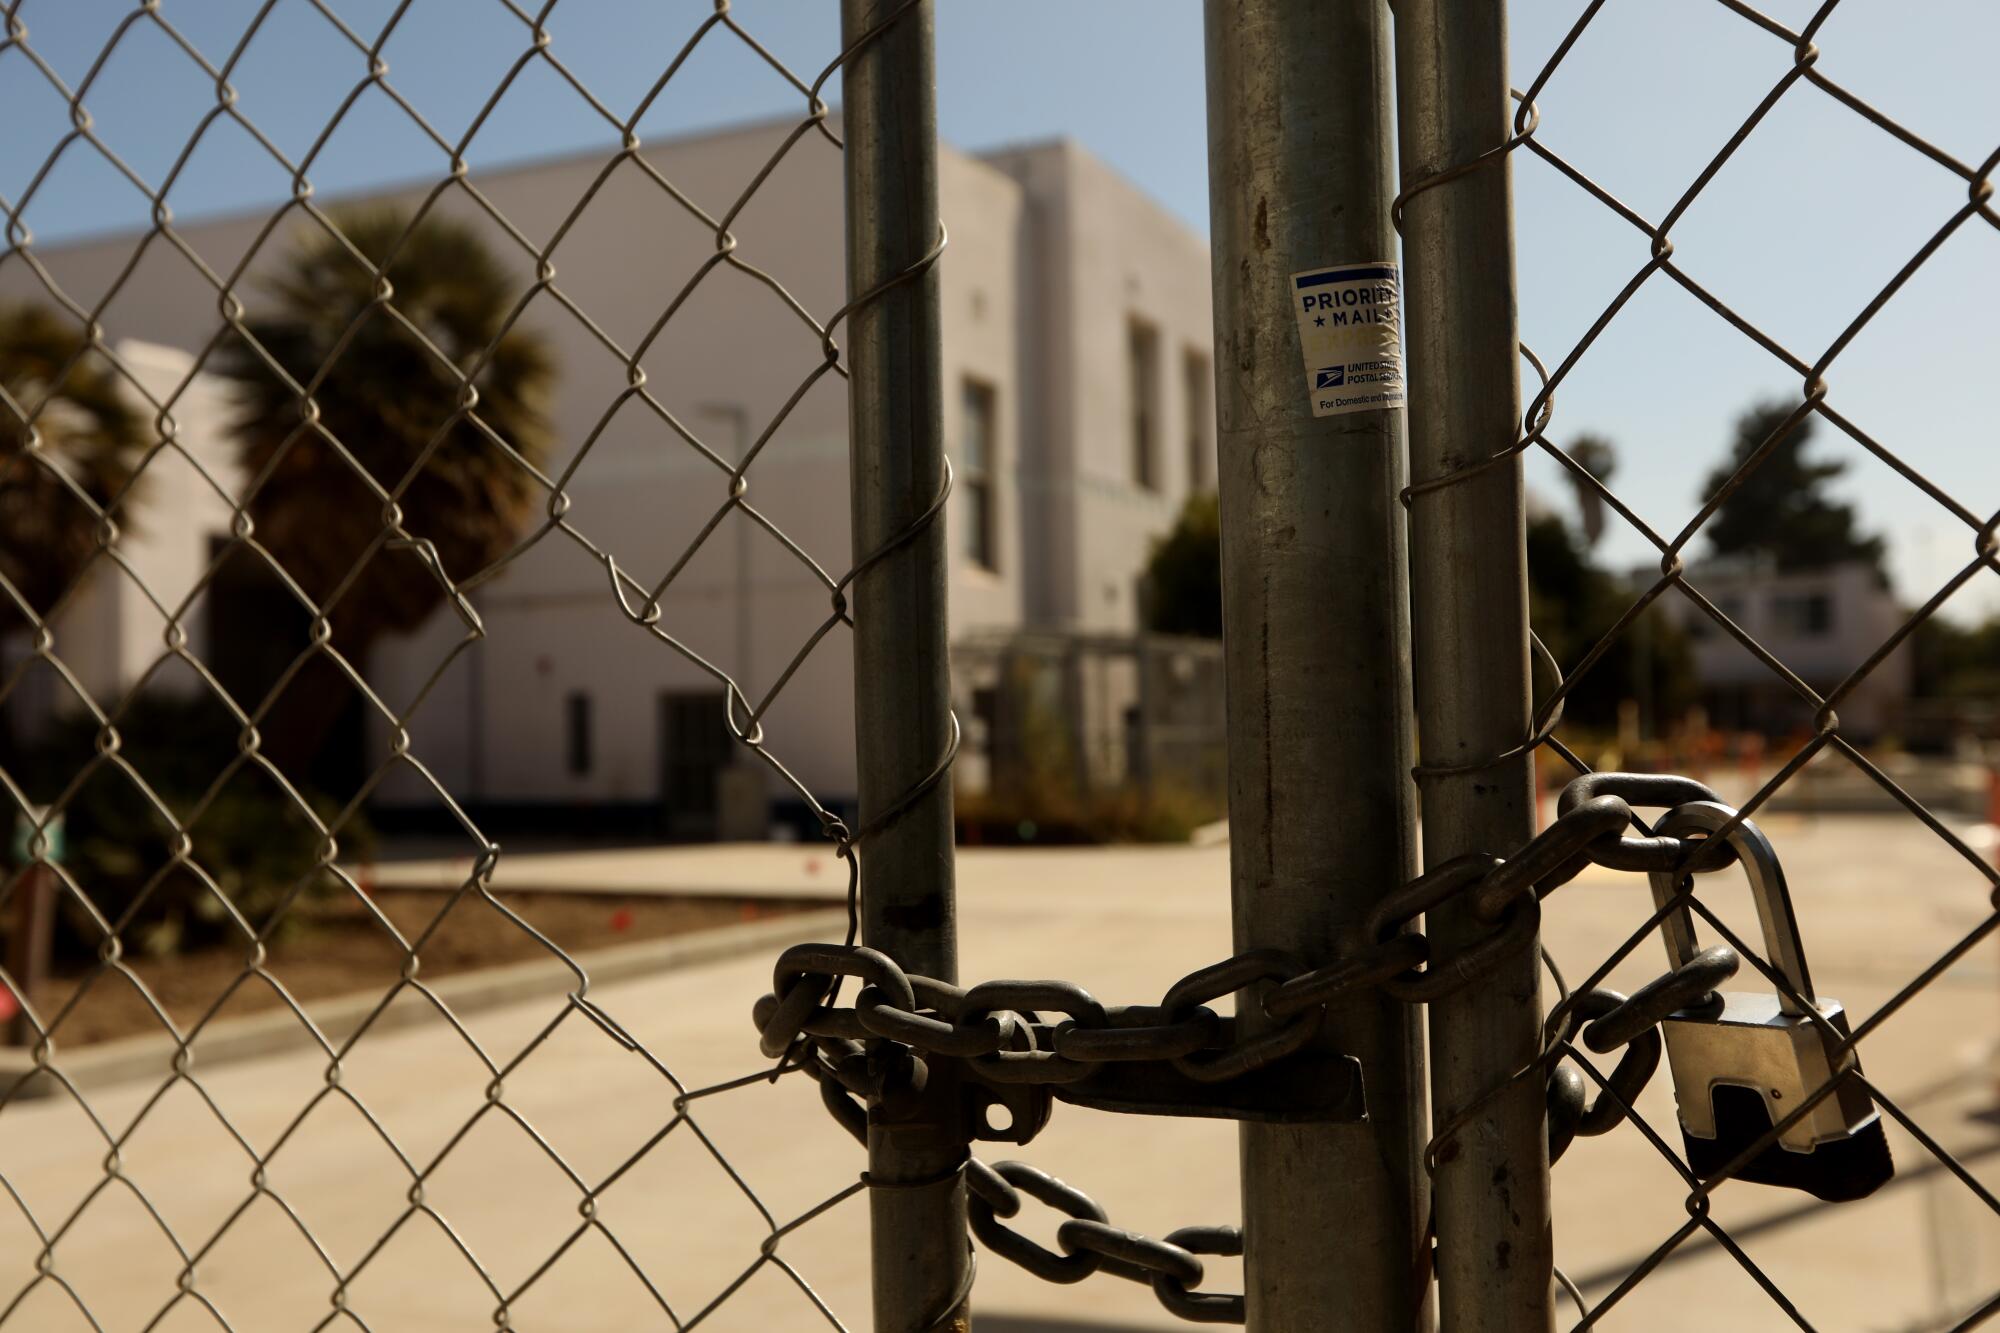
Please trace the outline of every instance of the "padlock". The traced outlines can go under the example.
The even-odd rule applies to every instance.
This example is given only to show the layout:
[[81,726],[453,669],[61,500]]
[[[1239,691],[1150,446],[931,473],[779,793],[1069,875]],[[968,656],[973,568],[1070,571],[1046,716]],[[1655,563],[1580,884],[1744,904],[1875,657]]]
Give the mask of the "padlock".
[[[1850,1049],[1835,1062],[1834,1052],[1851,1029],[1839,1001],[1815,996],[1781,865],[1768,839],[1745,819],[1727,837],[1749,879],[1769,963],[1824,1020],[1822,1025],[1790,994],[1720,992],[1708,1002],[1670,1014],[1662,1023],[1689,1166],[1704,1181],[1718,1174],[1834,1076],[1858,1069],[1858,1056]],[[1849,1077],[1732,1173],[1732,1178],[1798,1189],[1830,1202],[1860,1199],[1891,1178],[1894,1170],[1884,1127],[1870,1096],[1857,1079]],[[1716,834],[1737,813],[1720,803],[1701,801],[1678,806],[1661,820],[1657,835]],[[1661,927],[1671,962],[1678,969],[1698,952],[1690,913],[1684,905],[1664,916]],[[1649,876],[1656,908],[1664,908],[1678,893],[1677,875],[1663,872]]]

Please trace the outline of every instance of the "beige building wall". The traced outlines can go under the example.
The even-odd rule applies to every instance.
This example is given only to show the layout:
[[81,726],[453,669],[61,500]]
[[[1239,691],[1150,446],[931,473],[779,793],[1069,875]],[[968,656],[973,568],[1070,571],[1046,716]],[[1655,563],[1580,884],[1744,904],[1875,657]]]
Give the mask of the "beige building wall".
[[[1024,460],[1023,491],[1031,498],[1026,540],[1044,548],[1046,577],[1030,593],[1035,624],[1098,631],[1131,631],[1140,624],[1137,585],[1154,540],[1170,526],[1191,489],[1214,488],[1212,322],[1207,243],[1080,145],[1060,140],[998,151],[986,159],[1022,181],[1029,197],[1039,263],[1026,329],[1041,331],[1035,368],[1044,416],[1040,448]],[[1153,332],[1156,362],[1149,408],[1154,431],[1152,485],[1140,484],[1135,459],[1135,398],[1129,339],[1135,323]]]
[[[833,611],[822,576],[769,532],[735,512],[689,550],[728,498],[729,474],[682,437],[674,422],[728,461],[769,431],[750,470],[749,502],[834,579],[850,565],[845,380],[828,372],[786,404],[824,362],[820,340],[773,284],[821,319],[845,299],[841,159],[811,134],[793,146],[731,223],[736,249],[719,261],[713,232],[670,196],[661,179],[721,217],[791,130],[786,121],[648,147],[644,163],[592,155],[477,176],[479,198],[457,184],[390,191],[370,201],[433,208],[477,227],[529,297],[521,321],[551,341],[560,364],[553,451],[541,464],[567,497],[563,515],[598,551],[553,531],[470,596],[486,632],[477,642],[447,607],[415,635],[378,646],[369,673],[385,703],[410,715],[411,750],[458,800],[549,807],[659,802],[667,693],[723,691],[715,672],[729,672],[759,700]],[[950,243],[940,263],[946,448],[962,478],[949,508],[953,637],[1033,623],[1132,628],[1137,572],[1190,485],[1182,353],[1208,348],[1207,257],[1202,241],[1073,144],[1054,143],[979,159],[943,150],[939,174]],[[132,263],[134,238],[114,237],[38,252],[56,281],[79,306],[103,305],[106,334],[198,356],[219,325],[215,276],[228,276],[254,314],[259,278],[317,224],[297,205],[273,225],[267,214],[179,226],[190,255],[156,236]],[[771,750],[810,791],[833,805],[853,798],[852,682],[847,630],[837,627],[808,655],[764,721]],[[1136,486],[1131,468],[1127,322],[1136,317],[1159,329],[1157,490]],[[972,558],[964,447],[968,382],[989,390],[994,409],[987,476],[995,522],[991,569]],[[202,431],[220,432],[216,383],[183,365],[150,388]],[[158,626],[81,654],[128,678],[158,652]],[[403,766],[377,792],[388,805],[431,803],[433,778]],[[572,772],[567,718],[573,695],[588,697],[590,763]],[[0,272],[0,300],[36,295],[32,275],[20,264]],[[523,242],[553,249],[546,288]],[[644,626],[646,597],[663,584],[656,623]],[[774,802],[796,796],[759,766]],[[624,611],[613,594],[613,562],[624,579]]]
[[[1821,570],[1780,573],[1771,569],[1716,562],[1692,567],[1688,583],[1822,697],[1829,695],[1900,629],[1908,615],[1871,567],[1857,562]],[[1809,728],[1811,711],[1793,689],[1688,598],[1668,595],[1658,603],[1690,636],[1696,673],[1717,725]],[[1872,668],[1835,707],[1844,731],[1863,740],[1896,733],[1912,689],[1914,665],[1907,640]]]
[[[242,485],[222,433],[228,404],[223,386],[214,380],[189,381],[194,359],[182,349],[127,338],[114,348],[141,388],[135,395],[163,403],[181,391],[171,416],[172,440],[156,452],[120,518],[116,548],[123,565],[101,554],[53,623],[53,649],[100,710],[113,712],[127,692],[144,679],[146,688],[183,696],[203,688],[195,672],[181,660],[159,661],[169,651],[170,627],[179,629],[173,639],[200,657],[209,633],[206,600],[196,594],[211,563],[211,549],[230,533],[235,511],[225,496]],[[70,686],[39,667],[25,676],[16,707],[33,731],[40,720],[85,708]]]

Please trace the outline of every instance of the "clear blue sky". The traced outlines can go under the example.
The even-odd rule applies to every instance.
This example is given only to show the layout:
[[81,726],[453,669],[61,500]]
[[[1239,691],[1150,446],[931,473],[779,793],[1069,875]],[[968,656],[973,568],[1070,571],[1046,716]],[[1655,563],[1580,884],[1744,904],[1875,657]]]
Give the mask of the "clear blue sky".
[[[1675,228],[1676,257],[1702,281],[1810,362],[1966,197],[1963,184],[1811,87],[1796,86]],[[938,26],[942,133],[963,149],[1065,133],[1080,140],[1205,233],[1207,213],[1200,7],[1194,0],[941,0]],[[1656,221],[1792,59],[1786,44],[1707,0],[1611,0],[1542,95],[1542,140]],[[1616,489],[1663,532],[1679,529],[1747,402],[1797,394],[1796,377],[1658,275],[1582,362],[1558,399],[1554,436],[1602,432],[1620,449]],[[2000,369],[2000,233],[1976,218],[1957,234],[1831,368],[1832,403],[1978,512],[2000,508],[2000,435],[1987,386]],[[1987,0],[1846,0],[1819,34],[1820,69],[1968,163],[2000,147],[2000,105],[1989,52],[2000,47],[2000,7]],[[1553,364],[1647,258],[1644,238],[1546,167],[1517,156],[1522,336]],[[454,139],[525,47],[527,30],[499,0],[417,0],[384,47],[392,84]],[[245,111],[285,152],[303,155],[365,67],[305,0],[281,0],[233,75]],[[114,49],[87,100],[100,132],[145,179],[161,181],[213,96],[211,84],[144,22]],[[550,19],[554,50],[619,116],[627,113],[711,7],[702,0],[563,0]],[[1828,428],[1816,447],[1853,464],[1839,488],[1890,541],[1898,593],[1919,601],[1971,554],[1970,537],[1911,485]],[[711,33],[642,122],[651,139],[800,108],[800,96],[724,30]],[[477,169],[606,143],[607,126],[538,62],[499,106],[467,154]],[[370,94],[326,145],[310,175],[323,195],[437,174],[441,155],[385,100]],[[72,149],[26,211],[40,240],[144,223],[145,202],[105,164]],[[193,155],[171,198],[182,217],[242,208],[282,196],[284,173],[226,123]],[[16,51],[0,55],[0,193],[15,201],[67,124],[64,107]],[[24,0],[31,45],[64,77],[78,83],[130,5],[123,0]],[[736,19],[809,80],[838,47],[833,0],[738,0]],[[238,41],[262,0],[163,0],[162,13],[217,64]],[[1581,7],[1580,0],[1515,2],[1515,82],[1525,87]],[[396,6],[390,0],[325,0],[369,40]],[[2000,579],[1985,574],[1951,606],[1963,617],[2000,612]],[[1604,553],[1619,562],[1646,560],[1644,543],[1614,530]],[[1531,484],[1552,501],[1568,495],[1552,464],[1532,463]],[[1767,10],[1797,27],[1816,6],[1805,0],[1768,0]]]

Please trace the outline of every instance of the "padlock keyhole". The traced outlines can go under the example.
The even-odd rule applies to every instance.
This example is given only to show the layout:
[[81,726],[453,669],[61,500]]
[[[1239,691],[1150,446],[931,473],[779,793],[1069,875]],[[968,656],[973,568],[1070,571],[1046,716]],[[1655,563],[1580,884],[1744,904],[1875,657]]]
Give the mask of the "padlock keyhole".
[[[1718,1083],[1712,1089],[1711,1098],[1718,1124],[1726,1123],[1729,1127],[1724,1136],[1743,1135],[1738,1143],[1746,1143],[1768,1130],[1776,1122],[1765,1099],[1767,1089],[1738,1084]],[[1777,1089],[1768,1089],[1768,1094],[1775,1099],[1781,1095]]]

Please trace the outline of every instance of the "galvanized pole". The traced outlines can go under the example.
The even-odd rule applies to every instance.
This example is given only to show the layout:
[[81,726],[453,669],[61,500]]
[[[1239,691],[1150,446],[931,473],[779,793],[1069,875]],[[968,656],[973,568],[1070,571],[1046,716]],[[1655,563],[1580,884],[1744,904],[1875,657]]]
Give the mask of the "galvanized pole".
[[[1505,153],[1429,189],[1422,183],[1501,147],[1510,128],[1504,0],[1400,0],[1396,26],[1402,181],[1408,191],[1403,220],[1409,298],[1411,471],[1420,488],[1507,448],[1517,439],[1520,414],[1510,166]],[[1471,850],[1508,854],[1536,832],[1531,755],[1519,751],[1530,726],[1522,474],[1512,460],[1413,496],[1411,519],[1413,617],[1425,854],[1430,865]],[[1552,1250],[1544,1092],[1535,1080],[1524,1080],[1487,1104],[1440,1146],[1434,1199],[1441,1322],[1450,1333],[1541,1333],[1553,1326]],[[1430,1007],[1433,1115],[1441,1127],[1537,1055],[1541,1017],[1538,949],[1509,958],[1479,986]],[[1446,906],[1427,922],[1435,951],[1447,952],[1492,930],[1461,907]]]
[[[853,551],[861,561],[917,529],[861,574],[854,587],[854,648],[858,781],[864,875],[864,940],[915,973],[956,980],[952,797],[948,773],[926,788],[951,744],[946,600],[947,564],[942,515],[925,522],[944,480],[939,288],[936,268],[924,261],[940,239],[932,4],[887,0],[842,0],[843,41],[854,52],[843,70],[848,276],[851,298],[882,289],[848,319]],[[919,1112],[891,1126],[871,1115],[869,1161],[875,1327],[879,1333],[966,1333],[970,1268],[961,1167],[968,1147],[949,1092],[937,1076]]]
[[[1374,379],[1333,397],[1316,394],[1316,330],[1300,320],[1300,301],[1325,293],[1344,321],[1364,287],[1393,340],[1393,261],[1389,10],[1384,0],[1209,0],[1205,13],[1234,933],[1237,948],[1277,947],[1314,966],[1357,949],[1360,923],[1378,899],[1414,873],[1404,517],[1397,497],[1406,476],[1400,385],[1340,363]],[[1319,1126],[1244,1124],[1241,1139],[1248,1328],[1258,1333],[1407,1330],[1428,1322],[1416,1262],[1421,1212],[1422,1063],[1416,1019],[1405,1006],[1373,992],[1334,1007],[1320,1040],[1363,1062],[1367,1121]],[[1301,286],[1298,274],[1340,265],[1350,278]],[[1238,1005],[1246,1028],[1266,1025],[1255,1004]]]

